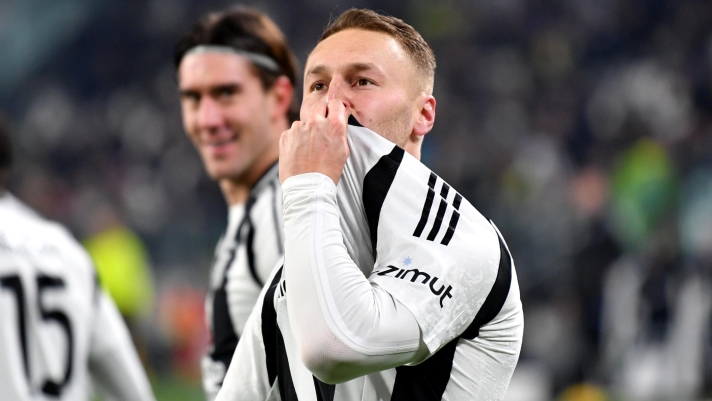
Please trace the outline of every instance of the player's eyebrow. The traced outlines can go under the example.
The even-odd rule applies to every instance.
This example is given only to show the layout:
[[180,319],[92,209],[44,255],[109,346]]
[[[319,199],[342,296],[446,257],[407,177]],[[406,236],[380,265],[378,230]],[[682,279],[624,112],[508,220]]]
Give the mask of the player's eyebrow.
[[[346,68],[349,70],[359,72],[357,71],[376,70],[380,70],[375,64],[371,63],[362,63],[358,62],[349,64]],[[329,69],[323,64],[318,64],[313,67],[308,71],[306,75],[317,75],[322,73]]]
[[179,95],[182,97],[194,96],[199,94],[199,91],[192,89],[179,89]]
[[238,93],[243,91],[243,85],[239,83],[234,82],[232,83],[228,83],[216,85],[210,88],[211,94],[216,95],[222,92]]
[[327,68],[325,65],[321,64],[320,64],[313,67],[308,71],[306,75],[315,75],[323,73]]
[[[221,92],[229,92],[238,93],[242,91],[243,87],[242,83],[234,82],[228,82],[212,85],[206,88],[208,92],[213,95],[217,94]],[[179,89],[179,94],[183,97],[200,95],[204,89],[198,88],[189,87]]]
[[349,65],[349,69],[356,71],[374,70],[378,70],[378,68],[372,63],[354,63]]

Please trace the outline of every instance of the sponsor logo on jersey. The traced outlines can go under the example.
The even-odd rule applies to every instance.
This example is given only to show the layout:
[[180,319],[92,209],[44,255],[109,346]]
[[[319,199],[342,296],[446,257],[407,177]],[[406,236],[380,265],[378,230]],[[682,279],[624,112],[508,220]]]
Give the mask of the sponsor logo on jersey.
[[440,307],[444,308],[444,302],[446,298],[452,298],[452,293],[453,287],[449,285],[445,289],[445,282],[436,289],[439,278],[418,269],[404,269],[389,265],[384,270],[373,272],[380,276],[395,277],[393,278],[404,280],[409,279],[411,283],[416,283],[428,286],[431,292],[435,295],[440,297]]

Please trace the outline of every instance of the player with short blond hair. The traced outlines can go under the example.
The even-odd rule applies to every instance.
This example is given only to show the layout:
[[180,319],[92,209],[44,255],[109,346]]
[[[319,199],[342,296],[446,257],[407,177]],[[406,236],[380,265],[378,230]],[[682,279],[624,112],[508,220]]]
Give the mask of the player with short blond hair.
[[218,400],[327,400],[331,401],[384,400],[502,400],[516,365],[522,341],[523,317],[514,263],[500,231],[453,188],[419,161],[422,140],[434,124],[436,103],[431,91],[434,60],[421,59],[429,47],[416,31],[402,21],[367,10],[350,9],[332,22],[306,61],[301,119],[281,135],[280,146],[280,175],[284,196],[285,256],[247,324]]

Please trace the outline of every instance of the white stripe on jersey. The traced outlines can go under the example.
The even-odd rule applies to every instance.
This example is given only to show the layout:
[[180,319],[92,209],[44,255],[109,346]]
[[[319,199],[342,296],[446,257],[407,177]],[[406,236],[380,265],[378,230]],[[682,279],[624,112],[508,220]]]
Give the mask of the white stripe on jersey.
[[127,328],[114,304],[98,287],[93,266],[88,255],[63,227],[43,219],[7,192],[0,199],[0,400],[27,401],[41,399],[74,400],[91,400],[91,381],[95,384],[103,398],[118,400],[153,400],[149,383],[131,341]]

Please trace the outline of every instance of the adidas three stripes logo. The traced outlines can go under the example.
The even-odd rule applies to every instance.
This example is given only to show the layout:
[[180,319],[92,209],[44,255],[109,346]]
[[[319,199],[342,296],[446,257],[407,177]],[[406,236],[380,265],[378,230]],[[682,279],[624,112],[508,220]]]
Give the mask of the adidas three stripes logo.
[[[431,172],[428,182],[428,193],[425,201],[420,219],[412,236],[419,237],[422,235],[430,215],[435,196],[435,186],[439,177],[435,174]],[[440,193],[441,198],[432,227],[427,236],[426,239],[433,242],[442,227],[443,220],[448,204],[446,200],[450,189],[449,185],[443,181]],[[452,205],[454,209],[441,244],[447,246],[452,238],[458,223],[460,215],[459,208],[462,200],[462,196],[456,192]]]

